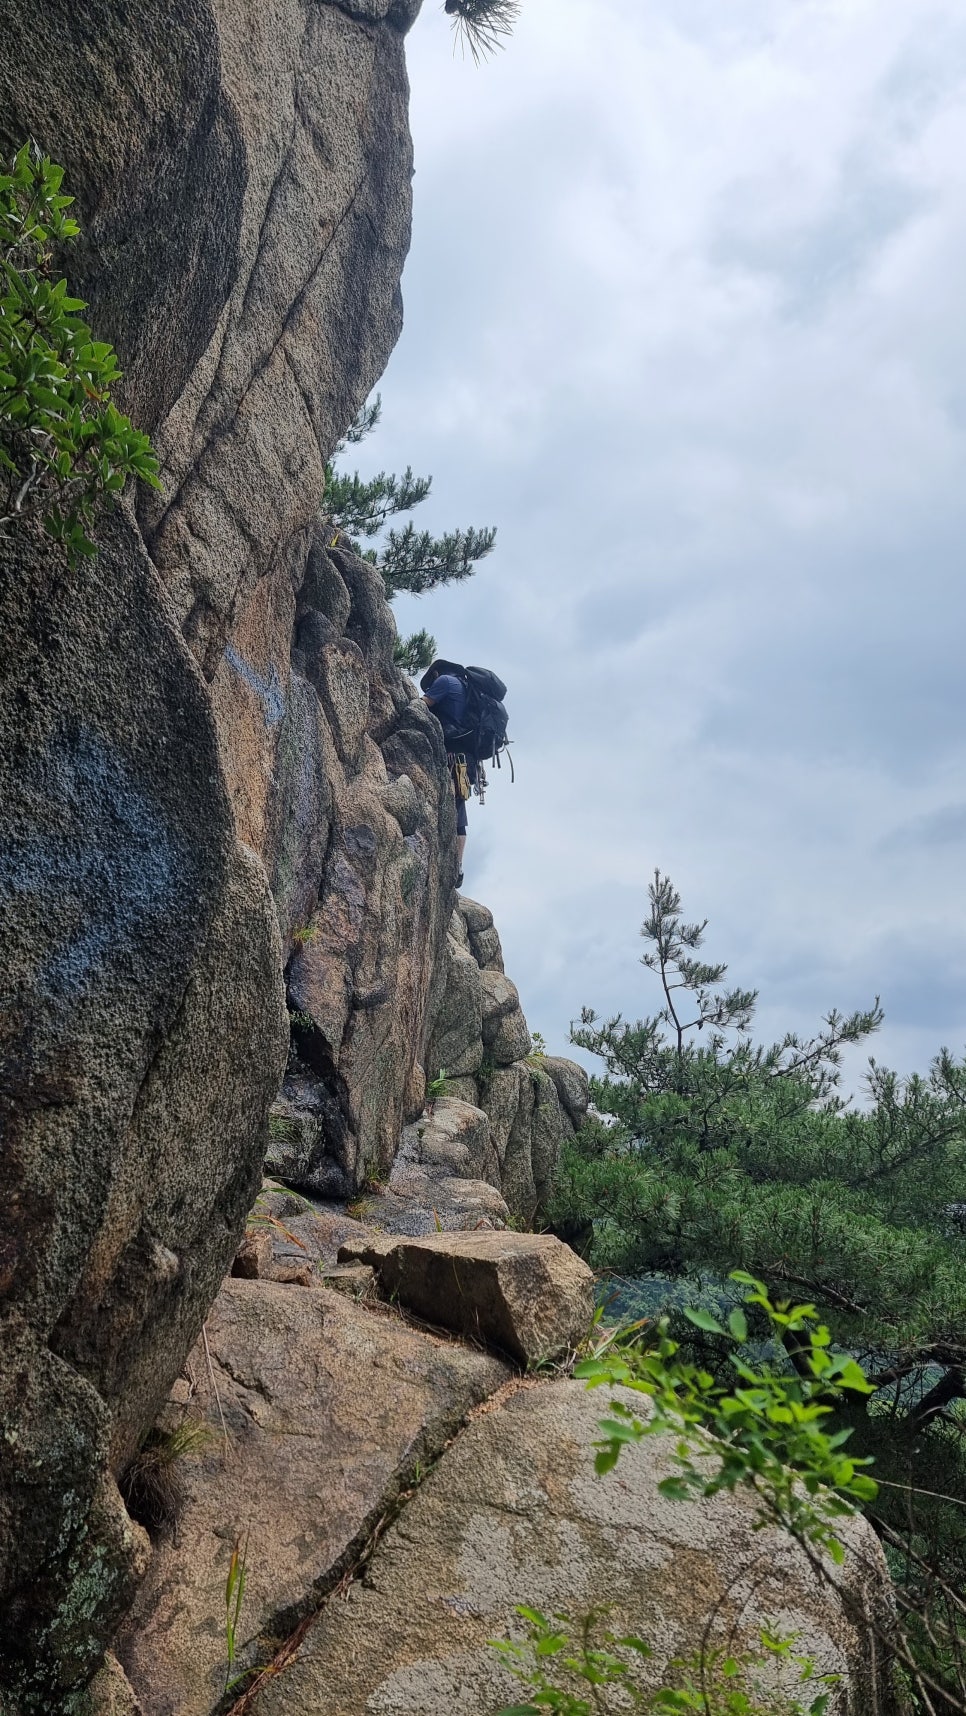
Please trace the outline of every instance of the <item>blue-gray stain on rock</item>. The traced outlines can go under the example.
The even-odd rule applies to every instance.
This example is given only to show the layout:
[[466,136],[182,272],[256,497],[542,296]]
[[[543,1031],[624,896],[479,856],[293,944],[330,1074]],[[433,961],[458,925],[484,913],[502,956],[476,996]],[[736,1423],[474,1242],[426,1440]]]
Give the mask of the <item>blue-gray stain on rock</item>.
[[267,727],[272,728],[278,724],[284,714],[285,698],[277,670],[273,665],[268,678],[262,677],[250,666],[233,646],[229,645],[225,651],[225,658],[233,669],[262,702]]
[[33,978],[52,998],[68,999],[84,988],[109,958],[148,936],[160,940],[187,882],[191,864],[182,841],[132,779],[127,762],[96,734],[66,735],[41,763],[43,827],[27,825],[0,847],[0,897],[34,903],[35,949],[40,955]]

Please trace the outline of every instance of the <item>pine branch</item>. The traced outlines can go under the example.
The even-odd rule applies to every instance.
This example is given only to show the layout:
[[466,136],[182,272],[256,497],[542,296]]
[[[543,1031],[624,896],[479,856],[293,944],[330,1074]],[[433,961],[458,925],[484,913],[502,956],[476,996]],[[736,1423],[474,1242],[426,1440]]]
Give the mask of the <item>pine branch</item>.
[[444,10],[453,20],[456,37],[464,51],[468,48],[475,63],[479,64],[482,59],[504,46],[504,40],[512,31],[520,12],[520,0],[445,0]]
[[412,676],[428,667],[437,656],[438,648],[436,639],[424,628],[403,639],[397,639],[394,649],[394,663]]
[[445,583],[462,580],[472,575],[476,562],[492,551],[497,533],[494,528],[455,530],[435,539],[430,532],[417,532],[411,522],[402,531],[391,530],[377,562],[385,583],[387,596],[391,598],[402,589],[418,595]]
[[380,421],[382,404],[381,395],[376,394],[374,398],[362,407],[347,431],[341,446],[360,443],[367,435],[373,431]]
[[357,471],[351,476],[338,474],[330,466],[326,474],[326,487],[321,516],[334,528],[350,535],[370,537],[377,535],[389,517],[411,509],[422,502],[430,493],[432,477],[416,477],[409,466],[401,477],[382,472],[370,479],[362,479]]

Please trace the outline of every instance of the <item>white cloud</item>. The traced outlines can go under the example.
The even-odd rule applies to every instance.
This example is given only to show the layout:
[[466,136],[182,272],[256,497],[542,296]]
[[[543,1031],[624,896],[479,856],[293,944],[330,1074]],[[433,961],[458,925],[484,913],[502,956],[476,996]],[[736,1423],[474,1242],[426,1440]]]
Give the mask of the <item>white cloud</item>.
[[825,1007],[859,1005],[880,987],[891,1020],[876,1052],[908,1069],[966,1036],[966,923],[949,813],[962,799],[963,475],[966,458],[966,335],[960,300],[966,250],[966,18],[946,0],[528,0],[508,50],[481,70],[452,57],[444,17],[430,3],[409,40],[416,156],[414,248],[405,279],[406,328],[383,385],[384,425],[359,462],[431,469],[436,480],[425,523],[497,522],[499,549],[472,582],[399,607],[401,625],[428,624],[449,656],[493,663],[509,682],[519,782],[499,780],[471,824],[467,886],[493,907],[531,1022],[557,1045],[581,1003],[639,1013],[651,1003],[636,934],[653,865],[669,870],[737,980],[761,986],[763,1029],[810,1028]]

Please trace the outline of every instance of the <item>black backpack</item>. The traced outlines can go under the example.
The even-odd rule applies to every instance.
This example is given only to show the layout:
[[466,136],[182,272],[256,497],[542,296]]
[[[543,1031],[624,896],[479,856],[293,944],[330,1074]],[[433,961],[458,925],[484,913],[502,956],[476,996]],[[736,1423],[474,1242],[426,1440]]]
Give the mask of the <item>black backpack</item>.
[[430,674],[442,673],[451,674],[460,679],[467,691],[465,723],[460,731],[446,734],[447,746],[465,753],[476,761],[491,762],[500,767],[500,755],[508,746],[508,715],[503,700],[507,694],[506,684],[490,669],[437,660],[421,681],[421,689],[426,690]]

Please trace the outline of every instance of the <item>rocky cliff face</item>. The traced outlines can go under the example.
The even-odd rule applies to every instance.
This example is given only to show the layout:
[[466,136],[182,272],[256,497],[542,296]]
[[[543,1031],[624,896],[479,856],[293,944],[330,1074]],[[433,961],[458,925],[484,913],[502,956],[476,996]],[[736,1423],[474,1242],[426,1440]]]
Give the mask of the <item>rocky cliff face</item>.
[[97,331],[115,342],[125,370],[124,405],[156,441],[164,483],[105,526],[98,561],[69,574],[44,540],[0,539],[0,608],[5,650],[0,687],[0,1114],[3,1148],[0,1271],[3,1362],[0,1384],[0,1647],[11,1710],[72,1710],[143,1568],[146,1543],[123,1509],[116,1482],[196,1338],[234,1251],[261,1174],[269,1111],[283,1073],[292,1010],[299,1098],[312,1123],[314,1190],[344,1198],[392,1177],[405,1128],[423,1109],[426,1079],[447,1064],[482,1120],[479,1172],[485,1198],[529,1214],[566,1126],[553,1079],[524,1065],[530,1042],[487,914],[467,905],[453,917],[454,813],[438,728],[392,661],[395,628],[377,574],[318,523],[326,460],[384,366],[401,324],[399,279],[409,240],[411,163],[403,40],[420,0],[274,0],[256,9],[228,0],[154,12],[98,0],[31,8],[0,0],[0,141],[7,151],[30,135],[66,167],[86,234],[71,271]]
[[[389,774],[371,736],[407,723],[408,694],[389,667],[390,616],[375,612],[371,573],[322,554],[314,534],[326,458],[386,361],[400,324],[399,276],[408,241],[410,159],[402,37],[419,4],[362,0],[349,7],[294,0],[255,9],[229,3],[147,11],[98,0],[28,9],[3,0],[0,128],[5,149],[31,135],[66,166],[86,232],[74,279],[125,365],[125,405],[154,436],[164,464],[162,495],[111,525],[98,561],[69,576],[45,543],[3,541],[0,591],[3,637],[0,875],[0,1114],[3,1130],[0,1296],[3,1316],[0,1655],[14,1708],[71,1708],[143,1565],[143,1538],[126,1517],[114,1483],[194,1340],[231,1257],[260,1176],[268,1111],[288,1048],[282,971],[295,926],[309,924],[324,894],[343,930],[349,980],[319,1057],[347,1184],[369,1152],[389,1152],[391,1127],[365,1114],[358,1070],[389,1059],[392,1033],[376,1029],[366,949],[378,937],[383,958],[416,943],[408,994],[428,993],[449,907],[440,903],[441,793],[393,818]],[[413,744],[440,776],[438,746],[417,716]],[[422,1041],[404,1051],[407,1089]]]

